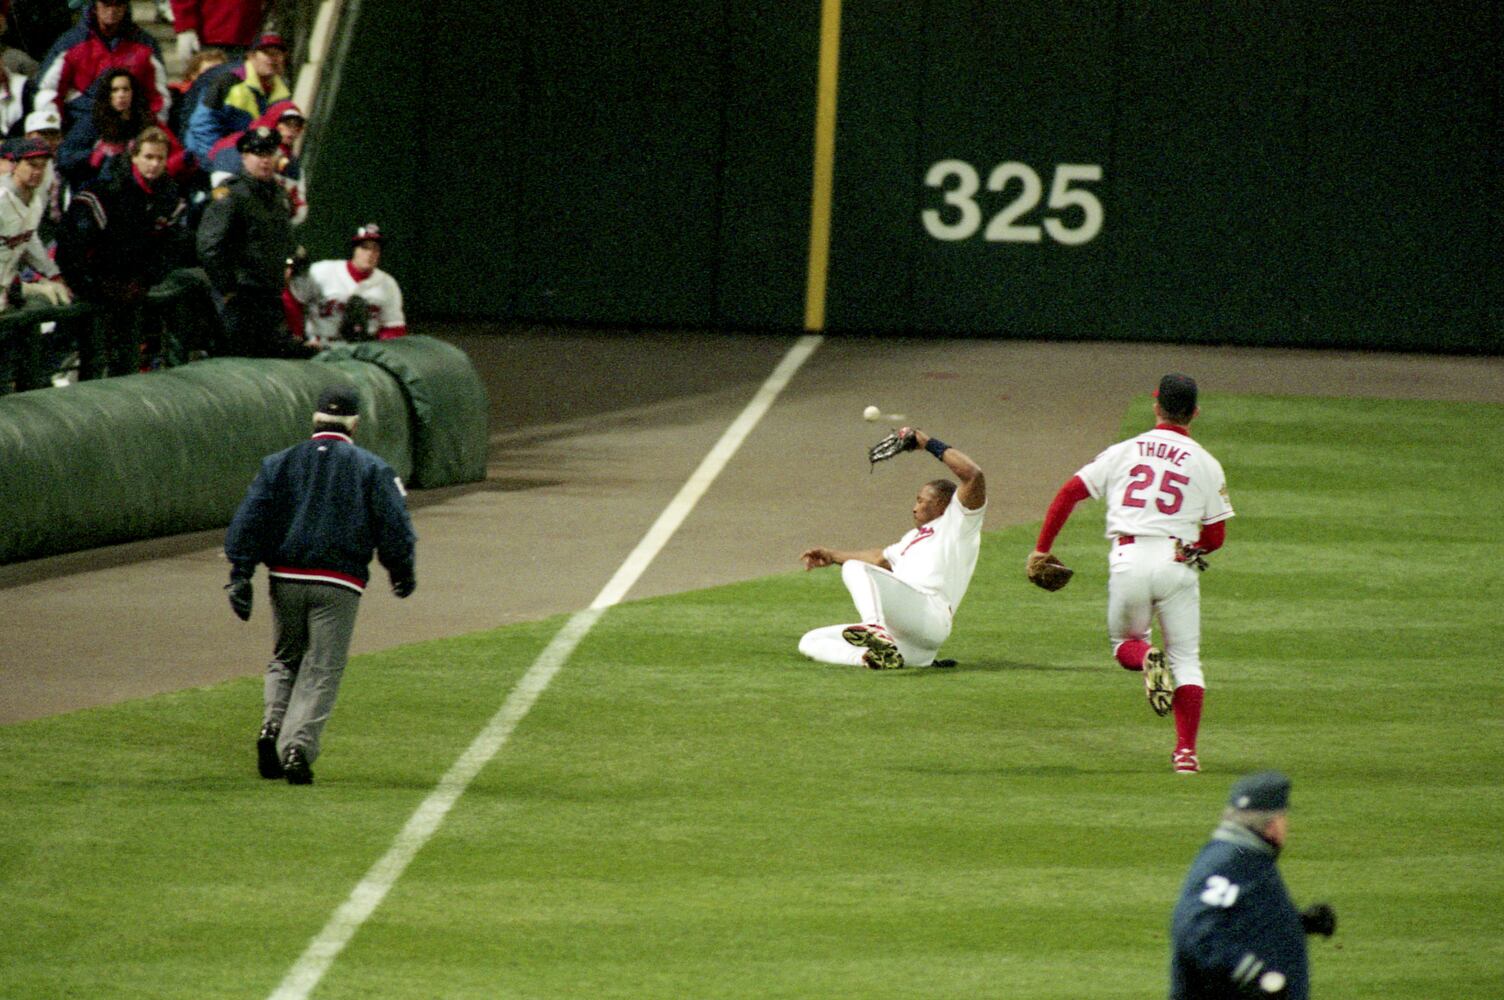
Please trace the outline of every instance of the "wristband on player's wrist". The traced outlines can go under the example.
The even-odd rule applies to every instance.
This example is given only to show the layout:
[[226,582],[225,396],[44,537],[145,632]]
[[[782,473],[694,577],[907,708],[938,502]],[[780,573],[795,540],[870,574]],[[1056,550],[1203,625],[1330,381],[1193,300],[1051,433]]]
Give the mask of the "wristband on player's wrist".
[[936,438],[930,437],[924,446],[924,448],[938,459],[942,459],[942,455],[950,446]]

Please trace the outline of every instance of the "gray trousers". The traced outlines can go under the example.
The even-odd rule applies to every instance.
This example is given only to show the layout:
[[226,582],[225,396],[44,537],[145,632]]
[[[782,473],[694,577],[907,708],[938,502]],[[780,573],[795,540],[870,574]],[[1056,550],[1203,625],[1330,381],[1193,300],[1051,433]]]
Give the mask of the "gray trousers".
[[265,722],[280,725],[277,752],[282,757],[290,746],[300,747],[311,764],[319,755],[321,733],[331,715],[348,656],[361,595],[346,587],[333,584],[295,582],[272,577],[269,589],[274,617],[274,653],[264,680]]

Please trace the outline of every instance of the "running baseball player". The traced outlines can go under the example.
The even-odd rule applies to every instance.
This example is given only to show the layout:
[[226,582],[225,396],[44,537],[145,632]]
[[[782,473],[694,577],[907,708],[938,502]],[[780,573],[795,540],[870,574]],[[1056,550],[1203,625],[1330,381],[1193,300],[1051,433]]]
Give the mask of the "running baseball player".
[[967,590],[977,562],[986,503],[985,480],[981,469],[967,455],[922,431],[905,428],[898,433],[909,449],[923,448],[938,459],[960,480],[936,479],[920,488],[911,512],[916,526],[887,548],[853,551],[814,547],[801,555],[806,570],[840,564],[842,579],[853,600],[860,622],[817,628],[800,638],[799,651],[815,661],[843,665],[862,665],[878,670],[931,665],[952,628],[953,616]]
[[[1050,505],[1028,565],[1031,579],[1038,565],[1049,559],[1051,546],[1077,503],[1089,497],[1106,501],[1106,536],[1110,541],[1107,628],[1116,660],[1128,670],[1142,673],[1148,700],[1155,713],[1163,717],[1173,709],[1176,737],[1171,763],[1176,774],[1194,774],[1200,770],[1196,744],[1206,687],[1200,657],[1200,571],[1206,567],[1205,555],[1223,546],[1227,520],[1234,516],[1222,467],[1210,453],[1191,438],[1189,425],[1198,412],[1196,383],[1190,376],[1176,373],[1164,375],[1155,394],[1155,428],[1106,449],[1065,483]],[[1163,647],[1153,646],[1151,620],[1158,615]]]
[[349,260],[321,260],[303,269],[295,256],[283,304],[295,333],[301,323],[303,339],[309,346],[321,348],[351,340],[390,339],[407,334],[401,289],[394,277],[379,268],[384,237],[376,223],[366,223],[353,235]]

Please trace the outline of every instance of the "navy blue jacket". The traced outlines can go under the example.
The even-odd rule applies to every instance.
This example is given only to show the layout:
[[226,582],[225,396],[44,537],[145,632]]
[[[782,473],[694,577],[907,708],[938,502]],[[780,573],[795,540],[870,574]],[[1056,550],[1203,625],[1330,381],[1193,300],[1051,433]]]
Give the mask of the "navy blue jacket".
[[272,577],[340,585],[363,593],[373,550],[394,581],[414,577],[416,540],[398,476],[384,460],[357,445],[344,433],[319,431],[306,441],[266,458],[229,526],[224,550],[237,575],[252,576],[257,564],[265,562]]
[[1309,988],[1306,940],[1301,920],[1276,866],[1276,847],[1242,826],[1223,822],[1193,862],[1172,916],[1171,1000],[1216,1000],[1259,997],[1307,1000]]

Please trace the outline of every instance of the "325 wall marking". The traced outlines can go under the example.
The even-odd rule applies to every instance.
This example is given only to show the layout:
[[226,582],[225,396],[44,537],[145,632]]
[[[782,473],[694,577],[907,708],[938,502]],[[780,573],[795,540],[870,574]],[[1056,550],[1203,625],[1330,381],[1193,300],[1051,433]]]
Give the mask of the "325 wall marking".
[[[1043,181],[1033,167],[1019,161],[1008,161],[995,166],[987,177],[986,191],[1013,195],[988,221],[982,237],[989,242],[1040,243],[1045,235],[1061,245],[1081,245],[1097,237],[1105,220],[1102,203],[1095,193],[1082,185],[1101,181],[1103,170],[1099,164],[1056,164],[1041,223],[1025,221],[1038,206],[1044,193]],[[925,208],[920,215],[928,235],[943,241],[960,241],[974,236],[982,226],[984,212],[976,197],[981,187],[981,176],[972,164],[954,158],[934,162],[925,175],[924,185],[941,191],[945,208]]]

